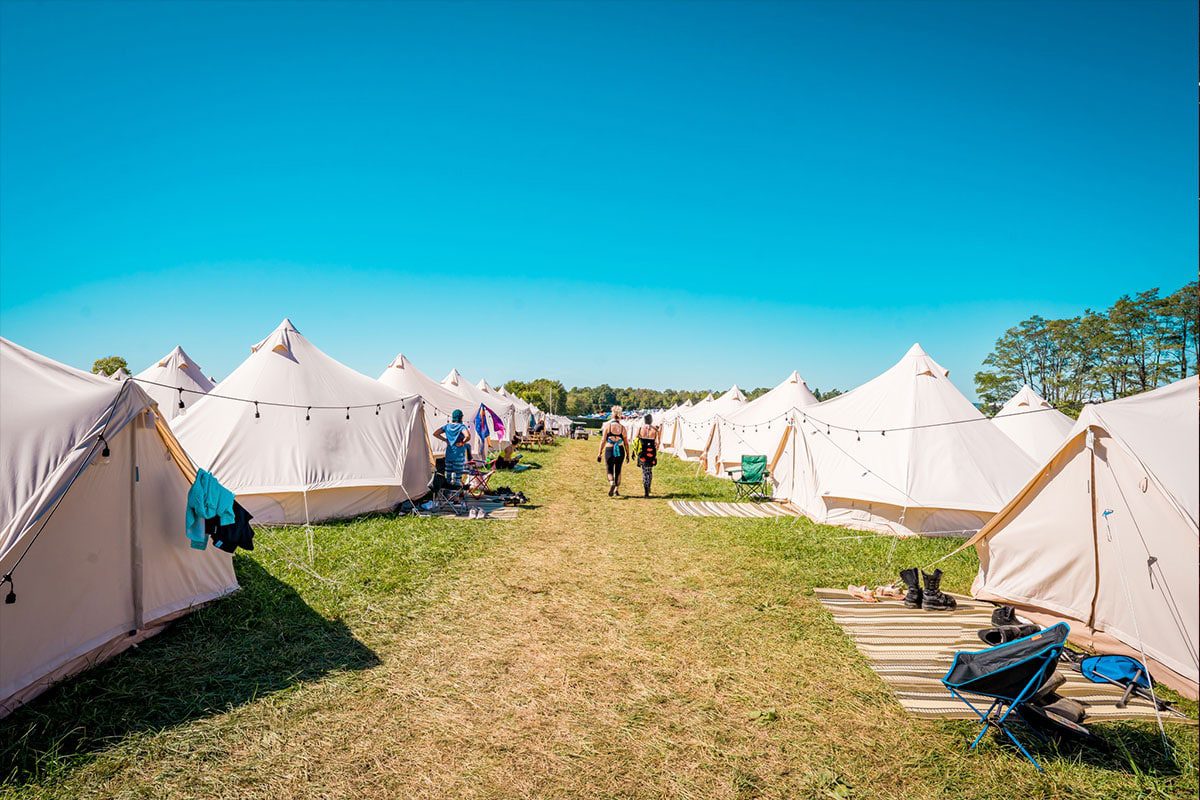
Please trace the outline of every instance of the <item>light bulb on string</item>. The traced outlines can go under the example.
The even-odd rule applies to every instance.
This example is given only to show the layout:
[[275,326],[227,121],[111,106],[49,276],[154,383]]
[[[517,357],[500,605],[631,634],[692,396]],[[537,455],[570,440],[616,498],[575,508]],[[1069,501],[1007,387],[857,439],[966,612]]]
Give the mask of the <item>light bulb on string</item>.
[[180,387],[178,390],[178,409],[185,409],[185,403],[184,403],[182,390]]
[[349,421],[350,419],[350,414],[349,412],[350,410],[348,406],[346,409],[346,420]]
[[258,403],[256,400],[254,403],[255,411],[254,416],[257,420],[261,418]]
[[858,430],[856,430],[856,441],[861,441],[861,436]]
[[306,408],[306,415],[305,420],[310,422],[311,418],[311,407]]
[[376,412],[375,411],[376,416],[379,416],[380,414],[380,405],[377,405]]

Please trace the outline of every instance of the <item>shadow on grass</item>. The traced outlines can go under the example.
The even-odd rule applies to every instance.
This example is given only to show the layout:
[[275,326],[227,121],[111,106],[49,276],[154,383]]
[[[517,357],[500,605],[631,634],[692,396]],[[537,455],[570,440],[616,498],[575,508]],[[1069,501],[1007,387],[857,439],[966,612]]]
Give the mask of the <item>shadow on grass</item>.
[[355,639],[344,622],[326,619],[307,605],[292,587],[273,576],[255,561],[239,557],[234,562],[242,590],[174,623],[166,631],[106,663],[66,681],[0,721],[0,782],[13,786],[42,780],[82,765],[110,745],[133,733],[164,729],[245,704],[258,697],[338,671],[367,669],[380,663],[375,653]]
[[[1115,722],[1091,725],[1090,730],[1096,737],[1093,744],[1065,737],[1041,739],[1023,723],[1017,722],[1015,729],[1022,742],[1044,767],[1050,767],[1057,759],[1105,770],[1127,774],[1143,774],[1155,777],[1173,777],[1181,774],[1181,768],[1172,751],[1165,749],[1160,735],[1153,723]],[[1023,755],[1003,734],[993,730],[985,738],[991,745],[1006,751],[1019,763],[1032,769]],[[966,723],[961,725],[968,742],[978,731],[978,725]]]

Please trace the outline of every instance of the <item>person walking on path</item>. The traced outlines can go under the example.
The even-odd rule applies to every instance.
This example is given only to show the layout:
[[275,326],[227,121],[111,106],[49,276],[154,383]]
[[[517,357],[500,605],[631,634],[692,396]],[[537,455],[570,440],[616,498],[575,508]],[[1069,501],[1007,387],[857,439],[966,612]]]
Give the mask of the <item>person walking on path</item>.
[[471,433],[468,427],[462,422],[464,413],[456,408],[451,415],[451,421],[435,430],[434,436],[446,443],[445,452],[445,477],[454,486],[460,485],[465,468],[467,449],[467,445],[471,438]]
[[641,468],[643,481],[644,497],[650,497],[653,470],[657,463],[657,451],[660,444],[661,432],[659,428],[653,424],[652,414],[646,413],[643,419],[643,423],[637,431],[637,437],[639,441],[638,456],[638,464]]
[[601,430],[600,443],[600,452],[597,457],[597,462],[604,460],[609,484],[609,496],[620,496],[619,489],[622,463],[629,460],[629,445],[626,430],[620,421],[621,413],[621,406],[612,406],[612,419],[605,422]]

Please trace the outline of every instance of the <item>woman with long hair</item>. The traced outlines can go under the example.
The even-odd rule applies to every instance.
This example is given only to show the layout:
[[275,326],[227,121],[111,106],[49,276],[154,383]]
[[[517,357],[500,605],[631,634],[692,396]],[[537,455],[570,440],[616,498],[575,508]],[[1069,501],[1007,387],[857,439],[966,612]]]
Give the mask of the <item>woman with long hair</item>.
[[624,426],[620,423],[621,413],[621,406],[612,406],[612,418],[604,423],[601,429],[600,442],[600,451],[597,457],[597,462],[604,461],[609,482],[609,496],[620,496],[619,489],[622,463],[630,459],[628,438]]
[[643,419],[643,423],[638,430],[636,437],[639,441],[638,456],[638,464],[641,468],[643,481],[644,496],[648,498],[650,495],[653,470],[657,462],[657,451],[660,445],[661,437],[661,431],[658,426],[653,425],[653,419],[651,413],[646,413]]

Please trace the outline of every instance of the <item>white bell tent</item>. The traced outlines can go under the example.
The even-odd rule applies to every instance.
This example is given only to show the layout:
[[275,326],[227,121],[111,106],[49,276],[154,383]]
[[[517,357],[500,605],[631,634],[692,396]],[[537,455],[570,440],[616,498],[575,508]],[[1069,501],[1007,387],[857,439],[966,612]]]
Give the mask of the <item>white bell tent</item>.
[[1068,620],[1073,640],[1098,649],[1150,657],[1154,676],[1193,698],[1197,696],[1200,632],[1200,583],[1197,566],[1200,508],[1200,432],[1197,378],[1193,377],[1135,396],[1085,407],[1064,443],[1046,460],[1045,464],[973,540],[981,565],[972,590],[975,596]]
[[719,418],[726,417],[735,413],[746,405],[745,394],[735,385],[715,400],[706,400],[679,416],[676,422],[676,433],[674,447],[676,455],[685,460],[692,461],[699,460],[707,445],[711,430]]
[[1059,447],[1072,429],[1073,421],[1066,415],[1056,409],[1026,384],[1005,404],[991,421],[1036,462],[1043,462]]
[[762,455],[770,459],[774,457],[782,432],[786,427],[794,409],[805,408],[815,405],[819,402],[796,370],[784,381],[769,391],[726,416],[719,417],[710,430],[709,438],[701,459],[709,473],[721,477],[726,476],[726,471],[740,466],[742,455]]
[[36,696],[52,684],[99,663],[159,632],[168,621],[238,588],[230,555],[215,548],[194,550],[184,532],[186,497],[196,472],[148,394],[133,381],[118,382],[69,367],[0,338],[0,463],[5,464],[0,489],[0,575],[11,576],[11,584],[0,584],[0,594],[12,593],[15,602],[0,603],[0,717]]
[[493,402],[488,404],[491,409],[496,410],[496,405],[508,404],[513,410],[514,431],[518,434],[525,434],[529,432],[530,410],[529,404],[502,391],[491,386],[485,379],[481,379],[476,385],[477,389],[487,396],[493,398]]
[[433,472],[421,398],[400,396],[396,391],[344,365],[317,349],[286,318],[270,335],[251,348],[251,355],[210,393],[174,422],[177,436],[197,464],[213,473],[260,523],[308,523],[389,509],[405,499],[414,499],[425,493]]
[[182,414],[203,395],[212,390],[215,385],[180,346],[176,347],[161,359],[135,376],[139,384],[158,404],[160,414],[169,421]]
[[426,431],[432,454],[436,456],[444,452],[446,443],[432,435],[435,431],[450,421],[453,410],[461,410],[468,424],[473,418],[479,406],[466,405],[461,397],[416,368],[403,354],[398,354],[378,378],[380,382],[402,396],[417,396],[422,399]]
[[[503,398],[482,391],[472,384],[456,369],[452,369],[442,381],[441,385],[458,395],[466,403],[477,409],[481,405],[485,405],[500,418],[505,428],[504,436],[490,438],[488,446],[494,449],[501,441],[509,440],[514,432],[517,414],[511,402]],[[472,426],[472,433],[475,434],[471,418],[464,420]]]
[[785,433],[771,464],[777,498],[788,500],[817,522],[906,536],[915,534],[968,536],[976,532],[1023,484],[1035,469],[1035,463],[991,422],[952,384],[948,373],[916,343],[895,366],[860,387],[815,406],[803,408]]

